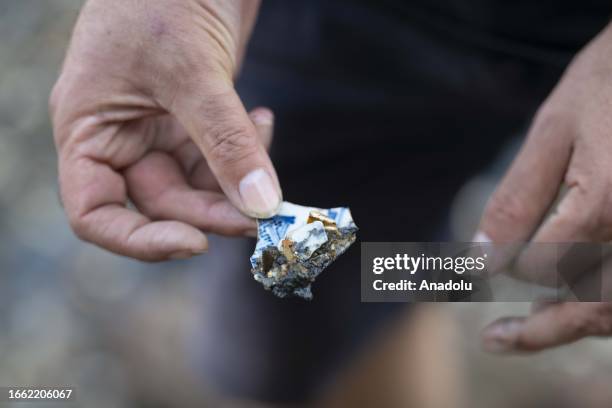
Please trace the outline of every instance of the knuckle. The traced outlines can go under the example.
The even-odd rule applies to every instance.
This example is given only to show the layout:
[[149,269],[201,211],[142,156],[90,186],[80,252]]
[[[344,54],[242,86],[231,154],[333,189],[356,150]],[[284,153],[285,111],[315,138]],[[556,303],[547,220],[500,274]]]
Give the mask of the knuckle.
[[573,223],[582,228],[591,238],[599,240],[607,240],[612,238],[612,192],[602,188],[597,188],[592,191],[582,192],[583,197],[579,202],[573,205],[568,209],[563,208],[563,213],[568,223]]
[[218,163],[225,164],[232,164],[242,160],[256,151],[257,146],[245,126],[232,126],[228,127],[214,128],[209,131],[210,144],[209,153],[212,160]]
[[607,237],[612,237],[612,188],[608,188],[608,182],[601,180],[595,180],[589,175],[580,170],[574,168],[569,171],[564,181],[570,189],[557,207],[556,210],[556,215],[563,223],[571,226],[576,230],[586,233],[590,239],[603,239]]

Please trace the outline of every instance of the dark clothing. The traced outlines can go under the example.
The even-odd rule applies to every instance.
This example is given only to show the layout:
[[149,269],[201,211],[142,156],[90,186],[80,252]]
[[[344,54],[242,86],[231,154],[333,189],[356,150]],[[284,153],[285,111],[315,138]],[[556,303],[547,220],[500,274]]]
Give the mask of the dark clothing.
[[[458,188],[493,158],[505,139],[520,133],[576,51],[605,26],[611,6],[603,1],[496,1],[474,0],[304,1],[264,0],[238,88],[249,109],[257,105],[271,106],[277,117],[272,154],[287,201],[320,207],[351,206],[361,241],[415,241],[442,240],[447,208]],[[358,243],[321,276],[313,288],[314,301],[278,300],[249,278],[247,253],[243,253],[244,267],[240,270],[220,270],[224,277],[206,291],[232,295],[216,295],[217,305],[204,329],[208,347],[202,350],[202,366],[211,378],[234,394],[278,401],[303,401],[313,396],[337,366],[345,361],[383,321],[401,308],[394,304],[360,304]]]

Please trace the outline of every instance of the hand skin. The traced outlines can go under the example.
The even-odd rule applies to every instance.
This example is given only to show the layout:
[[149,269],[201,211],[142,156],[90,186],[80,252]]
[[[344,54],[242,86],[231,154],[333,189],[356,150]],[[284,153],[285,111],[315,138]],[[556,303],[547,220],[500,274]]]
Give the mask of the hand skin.
[[612,336],[612,303],[604,302],[561,302],[559,303],[535,303],[531,315],[524,317],[507,317],[499,319],[488,326],[483,330],[483,348],[487,351],[494,353],[526,353],[539,351],[569,343],[588,336]]
[[266,150],[272,135],[272,112],[260,107],[248,115],[234,89],[233,81],[257,14],[259,2],[252,0],[89,0],[81,10],[61,74],[50,96],[50,108],[59,163],[59,179],[63,204],[72,228],[80,238],[119,254],[147,261],[189,257],[207,251],[208,243],[203,231],[234,236],[255,234],[256,224],[252,217],[272,216],[282,201],[279,182]]
[[[485,237],[493,242],[607,242],[612,238],[612,28],[608,27],[577,55],[552,93],[538,111],[524,144],[485,210],[477,236]],[[483,333],[484,349],[497,352],[519,352],[540,350],[574,341],[586,336],[612,336],[612,305],[608,303],[555,303],[535,310],[530,316],[522,318],[503,318],[486,328]],[[552,277],[542,271],[541,276],[524,276],[523,278],[544,283]],[[563,183],[567,190],[550,216],[546,215],[553,207]],[[534,260],[519,257],[518,262],[529,262]],[[542,268],[549,271],[554,268]]]

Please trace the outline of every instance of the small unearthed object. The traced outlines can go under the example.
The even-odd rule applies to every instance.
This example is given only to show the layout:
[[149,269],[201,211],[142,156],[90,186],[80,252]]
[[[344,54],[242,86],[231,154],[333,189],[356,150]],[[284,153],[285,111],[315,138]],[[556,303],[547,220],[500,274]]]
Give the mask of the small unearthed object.
[[271,218],[258,220],[258,241],[254,252],[250,259],[255,280],[261,283],[265,289],[270,290],[277,296],[282,298],[292,295],[298,296],[308,300],[312,299],[311,284],[322,271],[347,249],[355,241],[358,228],[353,221],[349,209],[342,207],[325,210],[311,207],[298,206],[284,201],[278,214]]

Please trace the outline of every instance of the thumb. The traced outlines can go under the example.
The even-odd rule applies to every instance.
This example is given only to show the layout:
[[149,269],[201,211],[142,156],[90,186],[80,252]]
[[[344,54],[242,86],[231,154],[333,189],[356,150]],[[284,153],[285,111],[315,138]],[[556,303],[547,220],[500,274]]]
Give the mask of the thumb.
[[177,96],[170,110],[187,131],[206,159],[211,170],[217,179],[221,188],[232,203],[246,215],[257,218],[265,218],[273,216],[277,211],[282,201],[282,194],[276,173],[265,147],[258,136],[256,128],[235,91],[231,86],[224,86],[212,95],[205,90],[189,89]]

